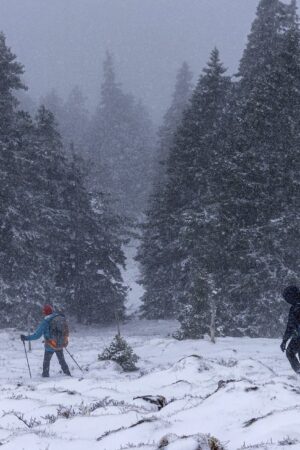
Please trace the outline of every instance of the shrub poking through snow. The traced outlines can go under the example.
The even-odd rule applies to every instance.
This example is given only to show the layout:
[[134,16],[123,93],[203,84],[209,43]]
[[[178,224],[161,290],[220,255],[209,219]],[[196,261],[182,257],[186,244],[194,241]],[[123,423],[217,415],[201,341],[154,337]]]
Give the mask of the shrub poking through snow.
[[[167,450],[173,448],[173,443],[176,447],[177,448],[192,448],[192,445],[195,450],[225,450],[225,449],[218,439],[203,434],[199,434],[183,436],[179,436],[171,433],[166,435],[159,441],[158,445],[158,449],[163,449]],[[180,442],[182,442],[182,447],[175,445]]]
[[208,441],[209,445],[211,450],[225,450],[225,449],[218,439],[217,439],[214,437],[210,437]]
[[124,338],[117,334],[111,343],[97,358],[102,361],[105,360],[110,360],[118,363],[122,367],[124,371],[128,372],[137,370],[135,363],[139,360],[138,356],[134,353],[132,348],[129,345]]
[[59,405],[58,409],[57,410],[57,417],[62,417],[68,419],[73,417],[77,414],[76,413],[75,409],[71,406],[67,406]]

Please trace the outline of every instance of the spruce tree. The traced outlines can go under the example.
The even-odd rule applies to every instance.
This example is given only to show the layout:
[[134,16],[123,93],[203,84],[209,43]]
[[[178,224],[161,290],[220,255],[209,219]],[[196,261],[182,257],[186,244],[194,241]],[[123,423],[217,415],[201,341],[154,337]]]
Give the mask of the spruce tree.
[[117,334],[112,341],[108,347],[104,349],[102,353],[98,356],[98,360],[103,361],[109,360],[118,363],[122,368],[125,372],[129,372],[137,370],[136,363],[139,358],[134,352],[130,345],[126,341],[120,334]]
[[[164,117],[163,124],[159,131],[159,141],[158,158],[163,169],[167,168],[166,167],[169,156],[169,152],[174,140],[177,128],[180,126],[184,110],[187,108],[189,99],[190,99],[192,88],[192,74],[188,65],[185,61],[178,71],[176,78],[176,82],[171,104]],[[161,184],[162,182],[161,177],[166,175],[166,170],[158,170],[157,178]]]
[[13,124],[16,117],[16,109],[18,102],[15,96],[15,91],[28,89],[23,83],[21,78],[24,72],[24,69],[22,65],[16,61],[16,55],[13,54],[11,50],[6,44],[6,39],[4,34],[0,31],[0,135],[2,139],[7,135]]
[[140,214],[144,208],[149,189],[150,180],[152,176],[153,157],[152,130],[151,122],[144,108],[130,95],[125,94],[116,79],[112,56],[108,52],[103,65],[104,78],[101,88],[101,98],[99,106],[92,122],[90,133],[90,145],[91,158],[95,163],[95,175],[94,180],[101,189],[113,195],[118,212],[131,217]]
[[82,166],[75,157],[71,164],[67,159],[53,113],[41,106],[34,121],[29,114],[19,110],[13,91],[23,88],[21,77],[23,69],[5,43],[5,37],[0,34],[0,111],[2,120],[0,127],[0,159],[1,163],[0,196],[0,234],[1,244],[0,253],[1,325],[30,326],[40,318],[41,308],[45,302],[54,304],[57,309],[66,308],[77,315],[81,322],[108,322],[124,316],[124,302],[126,291],[122,281],[120,266],[124,265],[123,243],[120,219],[112,214],[106,198],[90,194],[85,185]]
[[126,289],[123,283],[119,267],[124,266],[125,260],[121,247],[123,243],[121,226],[117,217],[111,212],[106,199],[102,194],[91,193],[87,190],[86,183],[88,172],[81,157],[73,155],[67,178],[68,187],[65,196],[68,225],[65,243],[65,251],[61,256],[60,269],[57,279],[58,283],[64,290],[64,295],[67,309],[74,313],[80,323],[108,323],[114,321],[117,315],[119,319],[123,319],[125,310],[124,305]]
[[14,301],[14,312],[18,313],[18,307],[25,310],[32,318],[31,322],[40,316],[41,307],[45,302],[54,304],[57,309],[63,306],[63,298],[56,282],[59,260],[66,232],[67,218],[64,198],[66,187],[67,162],[63,152],[60,136],[57,132],[53,114],[42,106],[38,111],[35,121],[23,121],[23,127],[19,130],[20,138],[19,173],[22,180],[19,197],[16,207],[23,221],[18,227],[18,236],[24,236],[24,249],[18,245],[19,251],[15,267],[19,267],[18,275],[15,270],[16,282],[22,281],[21,301],[19,306],[16,297]]
[[299,27],[294,3],[287,5],[277,0],[261,0],[258,6],[257,13],[239,69],[239,79],[230,146],[231,150],[231,163],[223,173],[223,177],[227,194],[227,202],[223,204],[221,218],[225,228],[231,230],[227,237],[227,252],[231,257],[228,261],[228,276],[224,289],[227,293],[227,306],[224,310],[225,333],[272,336],[281,331],[278,324],[283,322],[283,305],[279,294],[286,279],[291,276],[295,277],[299,259],[294,249],[295,241],[299,236],[297,187],[299,183],[299,126],[300,88]]
[[16,112],[16,108],[18,104],[17,100],[13,94],[20,89],[25,89],[21,79],[24,69],[22,65],[16,61],[16,57],[11,50],[6,44],[6,40],[4,35],[1,31],[0,36],[0,176],[0,232],[1,242],[5,243],[9,236],[11,226],[7,214],[7,210],[13,202],[14,194],[14,182],[10,172],[16,172],[16,158],[14,150],[16,145],[14,132],[18,116]]
[[49,237],[44,244],[44,251],[53,257],[57,261],[60,254],[60,243],[62,242],[68,221],[65,213],[66,209],[65,194],[68,186],[67,183],[68,163],[64,152],[60,134],[58,133],[55,118],[52,112],[41,106],[38,111],[36,118],[36,135],[38,150],[37,156],[39,167],[39,190],[41,193],[41,210],[40,214],[41,220],[40,226],[46,231]]
[[142,226],[142,239],[137,258],[141,265],[142,276],[140,281],[145,289],[141,311],[142,315],[148,319],[173,317],[174,313],[174,304],[172,296],[170,278],[170,268],[172,265],[172,255],[169,251],[167,244],[170,238],[169,231],[169,219],[170,219],[166,195],[167,173],[166,169],[170,150],[174,142],[177,129],[181,122],[184,110],[187,108],[189,99],[191,92],[191,83],[192,75],[186,62],[183,64],[176,77],[176,83],[171,105],[164,117],[164,121],[159,133],[158,158],[161,164],[154,179],[154,184],[149,206],[145,220]]
[[13,311],[13,299],[16,298],[20,300],[22,291],[22,282],[17,279],[22,272],[18,257],[25,252],[25,240],[22,232],[23,220],[19,206],[25,209],[24,198],[24,187],[20,167],[21,156],[20,151],[22,140],[17,130],[22,128],[22,117],[17,111],[18,101],[13,94],[20,89],[25,89],[21,77],[24,71],[23,66],[16,61],[16,57],[7,45],[4,34],[0,32],[0,243],[0,282],[2,315],[1,320],[2,324],[8,324]]
[[204,70],[194,91],[188,108],[184,116],[182,125],[178,131],[174,147],[170,155],[169,166],[170,177],[168,187],[170,214],[173,220],[171,224],[173,239],[169,246],[173,249],[173,299],[177,300],[182,337],[199,337],[210,332],[211,318],[214,313],[217,290],[217,279],[223,272],[224,259],[222,253],[222,231],[219,226],[220,192],[222,192],[222,181],[220,177],[221,162],[223,158],[223,145],[224,134],[222,128],[223,115],[227,107],[229,96],[232,92],[230,78],[225,75],[226,70],[220,61],[218,49],[214,49],[207,66]]
[[55,288],[56,256],[59,248],[61,224],[55,202],[50,203],[49,196],[51,189],[51,180],[47,171],[43,170],[50,160],[44,161],[45,147],[41,153],[40,143],[41,129],[39,132],[28,114],[17,113],[17,119],[15,123],[12,142],[7,148],[12,163],[8,168],[7,174],[11,187],[7,205],[6,220],[3,229],[2,254],[2,277],[3,281],[1,303],[4,322],[9,325],[12,320],[18,320],[18,324],[28,325],[40,316],[41,306],[46,302],[56,303],[59,298]]

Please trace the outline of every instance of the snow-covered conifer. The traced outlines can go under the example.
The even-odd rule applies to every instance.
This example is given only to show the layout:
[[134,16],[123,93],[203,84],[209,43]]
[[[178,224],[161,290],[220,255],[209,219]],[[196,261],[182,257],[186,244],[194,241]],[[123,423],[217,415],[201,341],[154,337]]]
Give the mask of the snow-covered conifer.
[[153,135],[151,121],[145,109],[141,104],[136,102],[133,96],[124,93],[116,79],[112,55],[107,53],[103,66],[104,77],[101,89],[101,100],[92,122],[90,133],[90,146],[91,158],[95,163],[95,173],[94,180],[101,189],[112,194],[115,199],[118,211],[125,215],[132,217],[143,212],[149,192],[151,180],[153,175]]
[[230,163],[224,168],[223,177],[227,201],[223,203],[220,215],[224,228],[228,230],[226,253],[232,257],[227,259],[228,276],[222,288],[228,299],[224,313],[225,333],[231,333],[271,336],[279,332],[278,324],[283,320],[283,306],[278,294],[287,277],[295,277],[299,260],[294,248],[298,235],[299,223],[297,191],[299,184],[300,162],[299,144],[300,78],[300,53],[299,26],[294,2],[288,5],[277,0],[261,0],[258,6],[257,12],[240,65],[236,97],[236,103],[230,135],[228,139],[230,150]]
[[97,358],[102,361],[106,360],[110,360],[118,363],[122,367],[124,371],[128,372],[137,370],[136,363],[139,359],[137,355],[133,351],[133,350],[123,337],[121,335],[117,334],[111,343]]
[[143,297],[142,314],[148,318],[165,318],[174,316],[174,304],[172,296],[170,292],[170,269],[172,266],[172,254],[170,254],[167,244],[170,238],[169,230],[168,230],[170,218],[166,193],[166,186],[168,177],[166,169],[170,150],[174,142],[177,129],[181,123],[183,112],[187,108],[189,99],[191,94],[191,82],[192,76],[188,64],[184,62],[177,74],[176,83],[171,105],[164,117],[164,121],[159,133],[158,158],[161,166],[157,170],[152,193],[145,221],[142,227],[143,231],[142,240],[137,259],[141,264],[142,275],[141,282],[145,288],[145,292]]

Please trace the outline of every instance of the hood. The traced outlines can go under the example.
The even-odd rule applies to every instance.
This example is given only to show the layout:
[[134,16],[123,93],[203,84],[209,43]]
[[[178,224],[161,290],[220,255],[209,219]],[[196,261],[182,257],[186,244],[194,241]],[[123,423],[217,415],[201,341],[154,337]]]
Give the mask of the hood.
[[296,305],[294,304],[300,303],[300,291],[298,287],[296,286],[287,286],[289,287],[285,288],[282,294],[283,297],[285,301],[291,305]]

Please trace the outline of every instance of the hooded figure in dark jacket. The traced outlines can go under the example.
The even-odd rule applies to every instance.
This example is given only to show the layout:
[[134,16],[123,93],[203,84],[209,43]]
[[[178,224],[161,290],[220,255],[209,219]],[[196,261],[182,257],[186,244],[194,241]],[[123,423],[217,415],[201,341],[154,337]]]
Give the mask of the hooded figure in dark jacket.
[[[285,301],[291,305],[289,313],[287,326],[283,338],[282,342],[280,347],[283,352],[286,351],[286,355],[293,369],[296,373],[300,374],[300,364],[299,360],[300,350],[300,289],[296,286],[288,286],[283,292],[283,297]],[[286,346],[289,339],[291,339],[287,347]]]

